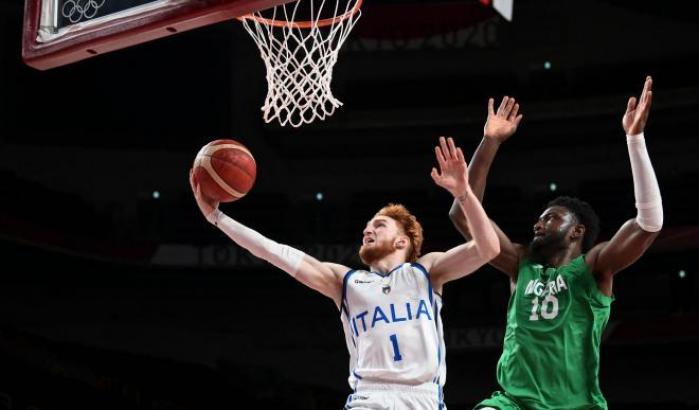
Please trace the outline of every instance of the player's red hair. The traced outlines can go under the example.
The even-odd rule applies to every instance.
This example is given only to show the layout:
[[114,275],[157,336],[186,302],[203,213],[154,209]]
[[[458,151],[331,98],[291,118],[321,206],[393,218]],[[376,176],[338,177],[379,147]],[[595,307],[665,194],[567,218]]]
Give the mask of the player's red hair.
[[402,228],[403,232],[409,239],[411,244],[411,248],[408,254],[408,260],[411,262],[415,262],[420,255],[423,241],[423,230],[421,225],[417,220],[415,216],[411,214],[404,205],[390,203],[378,211],[377,215],[387,216],[395,220],[400,228]]

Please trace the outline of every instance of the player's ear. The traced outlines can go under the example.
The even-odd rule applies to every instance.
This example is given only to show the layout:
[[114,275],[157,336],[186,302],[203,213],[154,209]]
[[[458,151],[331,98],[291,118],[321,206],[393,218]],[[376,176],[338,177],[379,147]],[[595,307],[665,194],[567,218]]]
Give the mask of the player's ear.
[[574,240],[580,240],[584,237],[585,231],[585,226],[581,224],[576,224],[573,228],[572,232],[571,233],[571,239]]
[[399,235],[396,239],[394,243],[394,246],[398,249],[406,249],[409,245],[409,239],[404,235]]

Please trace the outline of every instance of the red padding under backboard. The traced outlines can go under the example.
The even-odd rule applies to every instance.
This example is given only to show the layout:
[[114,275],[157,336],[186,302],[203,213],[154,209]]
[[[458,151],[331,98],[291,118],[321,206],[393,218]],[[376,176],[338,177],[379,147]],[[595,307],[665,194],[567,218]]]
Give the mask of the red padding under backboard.
[[26,0],[22,46],[22,56],[25,63],[37,69],[44,70],[68,64],[97,55],[120,49],[195,28],[213,24],[291,1],[289,0],[188,0],[170,3],[138,14],[125,17],[115,17],[94,25],[86,24],[84,28],[75,29],[64,35],[45,42],[38,41],[38,32],[42,6],[41,2],[55,0]]

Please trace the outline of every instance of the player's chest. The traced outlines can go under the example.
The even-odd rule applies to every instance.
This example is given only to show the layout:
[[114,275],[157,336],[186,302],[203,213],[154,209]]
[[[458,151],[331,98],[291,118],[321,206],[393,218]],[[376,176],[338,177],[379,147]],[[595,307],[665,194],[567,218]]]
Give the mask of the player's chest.
[[425,299],[430,299],[430,294],[429,283],[426,277],[420,278],[410,272],[395,272],[390,275],[384,276],[373,273],[364,273],[351,277],[347,285],[346,296],[351,305],[355,306],[362,305],[371,305],[387,303],[403,303]]
[[518,323],[525,326],[546,329],[565,318],[577,301],[577,296],[584,294],[584,283],[581,279],[579,273],[571,269],[537,268],[531,268],[519,277],[515,305]]

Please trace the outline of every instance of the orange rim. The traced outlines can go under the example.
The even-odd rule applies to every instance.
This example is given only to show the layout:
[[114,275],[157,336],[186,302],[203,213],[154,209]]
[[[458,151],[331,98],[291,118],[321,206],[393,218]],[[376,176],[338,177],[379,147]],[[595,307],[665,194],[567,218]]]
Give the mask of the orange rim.
[[330,18],[307,21],[284,21],[259,17],[249,14],[236,18],[241,21],[246,19],[253,20],[259,23],[271,26],[280,27],[289,27],[305,29],[316,27],[325,27],[350,18],[356,14],[360,10],[363,0],[357,0],[355,6],[350,10],[341,15]]

